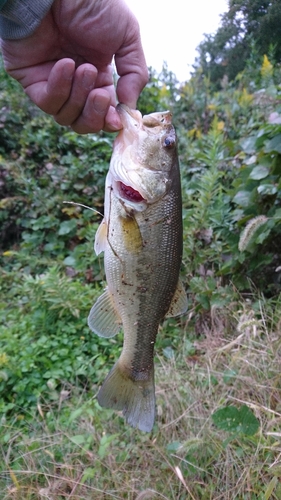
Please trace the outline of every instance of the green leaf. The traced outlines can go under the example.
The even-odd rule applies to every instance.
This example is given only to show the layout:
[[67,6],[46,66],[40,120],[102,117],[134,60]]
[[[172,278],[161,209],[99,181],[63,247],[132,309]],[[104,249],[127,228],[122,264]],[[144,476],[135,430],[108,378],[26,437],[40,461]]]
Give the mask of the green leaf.
[[70,439],[75,445],[82,445],[86,442],[87,438],[87,435],[81,434],[83,435],[79,435],[71,436]]
[[0,380],[2,380],[7,381],[8,379],[8,375],[6,371],[2,370],[0,372]]
[[281,208],[280,208],[276,210],[273,216],[273,220],[274,219],[280,220],[281,218]]
[[235,370],[229,369],[225,371],[223,375],[223,379],[224,383],[228,384],[232,382],[236,379],[237,375],[237,372]]
[[104,458],[106,456],[107,452],[107,450],[112,441],[116,439],[119,435],[118,434],[114,434],[110,436],[106,435],[102,436],[101,440],[100,441],[100,445],[98,450],[98,454],[100,458]]
[[249,203],[250,203],[251,193],[252,192],[246,191],[238,191],[234,197],[233,200],[236,204],[241,206],[244,207],[248,207]]
[[177,452],[182,445],[179,441],[174,441],[170,443],[166,446],[167,451],[168,451],[172,453]]
[[94,478],[97,474],[97,470],[95,468],[89,467],[84,470],[83,475],[80,481],[82,483],[80,484],[84,484],[88,479],[90,479]]
[[269,483],[264,494],[264,500],[269,500],[278,483],[278,477],[274,476]]
[[66,266],[75,266],[76,262],[76,260],[73,256],[69,256],[65,258],[63,262]]
[[271,152],[275,151],[279,153],[281,153],[281,134],[278,134],[278,135],[272,138],[267,144],[265,148],[265,152]]
[[257,136],[251,136],[241,141],[241,146],[243,151],[250,154],[255,152],[256,148],[256,146],[255,148]]
[[257,190],[259,194],[264,195],[272,195],[276,194],[278,190],[277,187],[271,184],[263,184],[259,186],[258,186]]
[[172,347],[168,346],[164,348],[163,351],[164,356],[168,359],[174,359],[175,355],[174,350],[173,351]]
[[205,310],[209,310],[210,308],[210,301],[208,296],[203,294],[199,294],[195,296],[198,301],[202,306]]
[[252,436],[258,431],[259,427],[259,422],[253,413],[248,407],[249,406],[244,405],[239,409],[236,407],[231,405],[220,409],[213,413],[212,418],[213,421],[216,426],[221,429],[235,434],[244,434],[248,436]]
[[83,411],[83,407],[79,407],[81,408],[78,408],[71,412],[69,419],[69,423],[70,423],[76,419],[76,418],[80,417],[84,410]]
[[261,165],[255,167],[250,174],[249,178],[256,180],[259,180],[264,178],[268,176],[269,172],[269,168]]
[[60,224],[59,232],[58,230],[58,235],[64,235],[69,234],[72,230],[76,229],[77,223],[78,222],[74,219],[70,219],[72,220],[64,221]]
[[268,230],[262,232],[256,237],[255,242],[258,244],[260,244],[264,242],[268,237],[271,231],[271,228],[266,229]]

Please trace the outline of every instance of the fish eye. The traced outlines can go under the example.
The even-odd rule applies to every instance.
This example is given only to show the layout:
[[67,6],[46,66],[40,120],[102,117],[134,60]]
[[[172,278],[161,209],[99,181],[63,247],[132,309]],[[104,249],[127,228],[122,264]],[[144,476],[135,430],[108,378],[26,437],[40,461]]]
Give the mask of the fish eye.
[[165,138],[164,142],[164,146],[168,148],[169,149],[171,149],[175,144],[175,139],[176,138],[169,136]]

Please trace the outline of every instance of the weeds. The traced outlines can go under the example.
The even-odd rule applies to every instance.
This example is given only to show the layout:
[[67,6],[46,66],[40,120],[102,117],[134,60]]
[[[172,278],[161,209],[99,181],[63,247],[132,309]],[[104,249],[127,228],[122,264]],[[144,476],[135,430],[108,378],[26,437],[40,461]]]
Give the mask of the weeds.
[[[272,66],[268,77],[264,64],[263,84],[269,86],[254,93],[247,86],[247,74],[243,73],[233,85],[225,81],[221,92],[213,92],[209,81],[198,74],[180,90],[167,72],[162,76],[171,82],[163,89],[153,80],[146,90],[151,102],[141,101],[142,112],[153,111],[174,100],[174,118],[178,125],[179,147],[181,159],[184,215],[184,246],[182,276],[189,297],[189,310],[185,318],[165,320],[160,328],[156,348],[156,376],[157,422],[151,434],[144,434],[126,426],[120,414],[99,408],[96,399],[98,386],[120,353],[121,341],[93,337],[86,324],[88,311],[104,286],[103,265],[93,252],[93,241],[103,208],[104,179],[112,144],[107,135],[79,137],[33,108],[21,93],[15,100],[14,84],[3,72],[0,121],[1,128],[0,217],[1,226],[0,315],[1,332],[0,341],[0,489],[3,500],[121,499],[142,500],[153,498],[172,500],[278,500],[281,496],[280,472],[281,468],[280,427],[281,418],[280,265],[279,259],[280,221],[280,89],[272,83]],[[63,201],[95,207],[97,214]]]
[[[279,499],[281,491],[279,479],[281,451],[280,447],[281,395],[280,361],[281,353],[280,332],[276,329],[269,331],[265,321],[268,313],[265,302],[260,299],[258,310],[255,304],[241,302],[232,312],[236,327],[235,332],[225,337],[218,335],[215,342],[208,342],[208,335],[213,336],[213,331],[205,332],[206,338],[192,338],[193,349],[186,344],[188,337],[183,337],[175,355],[168,358],[159,345],[157,350],[156,369],[156,393],[158,409],[158,419],[152,433],[147,435],[127,427],[119,415],[109,410],[100,409],[94,397],[84,393],[75,386],[69,386],[61,391],[60,397],[52,402],[39,402],[35,418],[31,421],[25,418],[26,411],[19,412],[14,422],[2,420],[0,443],[2,456],[0,482],[5,499],[62,498],[86,499],[101,498],[126,498],[203,499],[266,498]],[[232,425],[227,427],[225,414],[221,421],[224,425],[219,425],[218,412],[222,410],[230,412]],[[169,328],[168,323],[160,334],[165,337]],[[213,318],[214,323],[222,320]],[[21,418],[25,425],[19,425]]]

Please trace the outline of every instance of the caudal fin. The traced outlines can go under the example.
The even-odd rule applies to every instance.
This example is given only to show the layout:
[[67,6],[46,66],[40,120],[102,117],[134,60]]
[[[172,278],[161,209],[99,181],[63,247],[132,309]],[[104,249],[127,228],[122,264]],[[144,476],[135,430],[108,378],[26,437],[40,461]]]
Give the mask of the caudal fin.
[[153,368],[147,380],[142,380],[134,381],[123,372],[118,361],[117,362],[107,376],[98,394],[97,398],[100,406],[117,410],[122,410],[125,418],[128,424],[143,431],[150,432],[153,426],[155,418],[155,400],[154,373]]

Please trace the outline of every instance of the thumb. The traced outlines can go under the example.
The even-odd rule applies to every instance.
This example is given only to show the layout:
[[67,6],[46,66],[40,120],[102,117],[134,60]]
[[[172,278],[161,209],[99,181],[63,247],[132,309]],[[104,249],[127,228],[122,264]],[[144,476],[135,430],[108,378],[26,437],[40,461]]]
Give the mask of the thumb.
[[133,109],[136,108],[137,101],[141,92],[145,86],[148,80],[148,72],[146,67],[142,74],[132,72],[122,76],[118,80],[116,92],[117,92],[118,101],[125,104]]
[[142,47],[138,25],[129,43],[124,43],[123,45],[115,55],[115,61],[117,72],[120,78],[117,83],[117,89],[116,89],[118,100],[131,108],[135,108],[138,99],[141,92],[147,83],[149,76],[144,54]]

